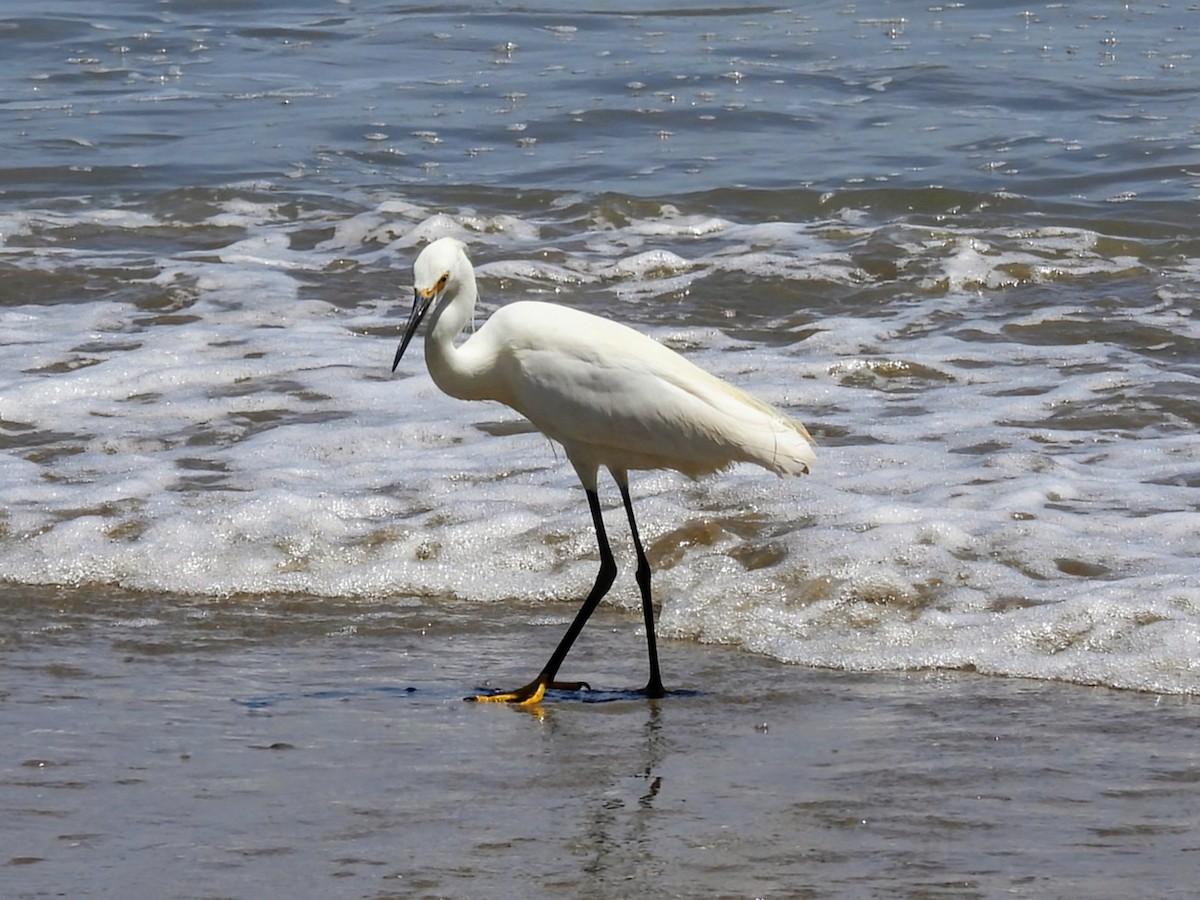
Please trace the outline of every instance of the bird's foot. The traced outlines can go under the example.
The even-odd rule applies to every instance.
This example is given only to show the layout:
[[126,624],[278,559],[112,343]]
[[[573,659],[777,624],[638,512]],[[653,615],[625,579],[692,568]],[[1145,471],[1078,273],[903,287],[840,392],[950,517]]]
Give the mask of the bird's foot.
[[590,690],[590,686],[585,682],[561,682],[549,681],[539,678],[526,685],[511,691],[500,691],[493,693],[470,696],[463,699],[473,702],[511,703],[526,706],[531,706],[540,703],[548,689],[570,691]]
[[652,679],[645,688],[638,692],[650,699],[660,699],[666,697],[667,693],[659,679]]

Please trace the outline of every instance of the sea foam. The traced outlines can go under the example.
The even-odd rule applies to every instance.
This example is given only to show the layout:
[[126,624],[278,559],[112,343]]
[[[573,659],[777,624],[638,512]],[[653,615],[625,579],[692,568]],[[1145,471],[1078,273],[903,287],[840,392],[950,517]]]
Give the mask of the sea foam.
[[[1200,591],[1195,574],[1200,453],[1180,397],[1195,389],[1195,373],[1153,342],[1200,342],[1195,317],[1181,314],[1178,297],[1104,311],[1105,319],[1158,336],[1146,347],[1076,336],[1097,315],[1050,290],[1032,307],[996,299],[1015,272],[1065,281],[1092,279],[1131,263],[1094,257],[1086,231],[966,233],[894,243],[908,294],[881,308],[820,305],[804,283],[850,284],[864,276],[854,260],[870,222],[751,225],[666,212],[600,231],[552,241],[534,219],[430,212],[415,204],[390,202],[327,221],[294,221],[272,204],[230,200],[197,226],[229,230],[224,245],[158,256],[151,278],[136,250],[6,251],[19,267],[128,266],[135,297],[10,305],[1,310],[0,579],[27,584],[120,585],[128,589],[219,596],[294,595],[525,603],[582,596],[594,578],[595,546],[581,491],[561,451],[502,406],[456,402],[431,384],[417,344],[394,376],[388,369],[405,314],[412,252],[426,239],[450,233],[469,242],[485,296],[478,317],[511,298],[560,294],[561,301],[624,316],[693,360],[805,420],[819,441],[811,476],[787,482],[748,467],[700,484],[670,473],[634,473],[633,488],[667,637],[726,643],[791,662],[858,670],[950,668],[1168,692],[1200,692]],[[771,340],[687,320],[660,325],[680,290],[744,275],[796,296],[795,307],[754,322]],[[32,220],[9,216],[9,234],[44,237],[76,228],[174,227],[104,210]],[[604,486],[606,509],[623,572],[611,602],[637,610],[628,539],[614,490]]]

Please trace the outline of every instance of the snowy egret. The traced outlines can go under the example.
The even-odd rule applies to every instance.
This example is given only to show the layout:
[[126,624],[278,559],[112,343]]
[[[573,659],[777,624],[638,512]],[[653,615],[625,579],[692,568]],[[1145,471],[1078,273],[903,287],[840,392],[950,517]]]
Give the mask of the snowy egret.
[[694,479],[748,461],[782,476],[804,474],[815,457],[812,439],[802,424],[698,367],[656,341],[624,325],[576,310],[539,301],[519,301],[500,307],[474,335],[457,347],[454,339],[473,317],[477,296],[475,275],[463,242],[444,236],[425,247],[414,262],[414,296],[411,314],[394,359],[393,373],[426,314],[432,309],[424,350],[427,366],[435,384],[445,393],[464,400],[496,400],[519,412],[548,437],[562,445],[585,490],[599,547],[600,566],[595,583],[548,662],[532,682],[515,690],[469,698],[475,700],[538,704],[549,687],[581,688],[583,683],[562,684],[554,680],[575,639],[615,579],[616,567],[605,530],[597,488],[598,468],[607,468],[618,485],[628,518],[637,559],[636,580],[640,590],[649,656],[649,681],[641,692],[650,697],[664,696],[656,648],[650,569],[638,532],[628,485],[629,470],[674,469]]

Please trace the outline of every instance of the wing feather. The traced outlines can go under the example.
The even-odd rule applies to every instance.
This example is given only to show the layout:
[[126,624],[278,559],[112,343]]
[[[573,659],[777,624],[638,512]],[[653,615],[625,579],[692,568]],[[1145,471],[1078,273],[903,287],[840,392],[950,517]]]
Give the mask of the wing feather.
[[496,354],[497,397],[520,412],[544,433],[563,444],[572,458],[616,469],[672,468],[696,478],[740,462],[752,462],[783,476],[805,473],[815,457],[812,440],[804,426],[742,390],[714,376],[654,340],[624,325],[557,305],[528,301],[501,307],[481,330]]

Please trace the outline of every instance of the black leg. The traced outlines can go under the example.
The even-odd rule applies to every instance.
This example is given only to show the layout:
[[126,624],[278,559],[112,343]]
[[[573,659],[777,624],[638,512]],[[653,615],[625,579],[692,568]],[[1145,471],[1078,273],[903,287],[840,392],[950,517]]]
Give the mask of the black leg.
[[[589,489],[586,493],[595,528],[600,556],[600,567],[593,587],[547,663],[534,681],[513,691],[466,698],[470,700],[532,704],[540,701],[547,688],[555,684],[554,678],[582,629],[615,580],[616,566],[608,541],[603,521],[602,512],[597,492]],[[656,659],[654,665],[657,672]]]
[[629,522],[633,541],[637,556],[636,580],[641,593],[649,661],[649,680],[643,692],[649,697],[656,698],[666,696],[662,683],[657,652],[653,606],[651,592],[651,569],[644,552],[638,531],[627,483],[621,482],[619,486]]
[[596,533],[600,556],[600,567],[593,587],[539,677],[547,682],[552,681],[585,624],[614,582],[617,569],[606,534],[598,494],[588,489],[587,495]]

